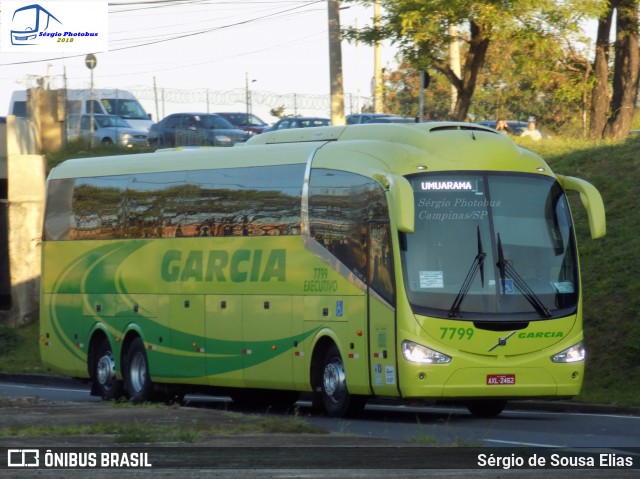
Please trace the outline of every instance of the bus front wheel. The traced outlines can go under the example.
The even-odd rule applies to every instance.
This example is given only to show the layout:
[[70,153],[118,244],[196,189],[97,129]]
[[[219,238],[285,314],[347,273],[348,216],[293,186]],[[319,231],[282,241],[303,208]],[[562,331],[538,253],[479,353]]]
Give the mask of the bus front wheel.
[[344,364],[337,346],[333,344],[326,351],[322,365],[320,381],[322,402],[325,409],[329,416],[334,417],[345,417],[357,415],[364,408],[366,401],[364,397],[352,395],[348,392],[347,381]]
[[111,347],[109,341],[104,337],[97,345],[93,362],[91,374],[93,385],[92,393],[99,396],[104,400],[113,400],[119,398],[122,393],[122,382],[117,379],[115,363]]
[[151,400],[154,390],[153,385],[149,377],[148,362],[143,342],[138,336],[132,342],[127,353],[124,374],[125,388],[130,399],[135,403]]

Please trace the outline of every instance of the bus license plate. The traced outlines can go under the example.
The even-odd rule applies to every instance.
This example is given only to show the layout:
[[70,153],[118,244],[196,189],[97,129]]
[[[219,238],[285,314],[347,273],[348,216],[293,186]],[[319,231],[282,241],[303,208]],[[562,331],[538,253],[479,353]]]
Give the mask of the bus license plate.
[[486,385],[511,385],[515,384],[516,380],[515,378],[515,374],[487,374]]

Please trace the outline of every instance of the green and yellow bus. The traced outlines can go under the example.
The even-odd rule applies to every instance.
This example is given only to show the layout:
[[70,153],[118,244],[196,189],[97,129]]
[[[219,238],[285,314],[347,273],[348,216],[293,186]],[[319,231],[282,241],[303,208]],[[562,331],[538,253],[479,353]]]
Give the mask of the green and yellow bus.
[[584,372],[583,317],[578,255],[566,191],[577,191],[587,212],[592,238],[605,235],[605,211],[599,192],[585,180],[554,174],[543,159],[491,129],[467,123],[437,122],[419,124],[378,124],[301,129],[261,134],[239,147],[168,150],[145,154],[69,160],[52,169],[48,179],[42,250],[40,351],[44,365],[58,373],[92,380],[92,393],[106,399],[126,396],[135,402],[174,397],[194,391],[222,392],[239,401],[293,402],[305,392],[332,417],[356,414],[370,397],[463,402],[474,415],[497,416],[510,398],[568,398],[580,393]]

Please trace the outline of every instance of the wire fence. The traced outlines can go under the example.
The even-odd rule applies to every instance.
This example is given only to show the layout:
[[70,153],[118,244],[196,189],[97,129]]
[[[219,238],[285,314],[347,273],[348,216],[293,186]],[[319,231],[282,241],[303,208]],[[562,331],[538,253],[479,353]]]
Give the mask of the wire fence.
[[[258,90],[249,90],[238,88],[226,91],[211,90],[203,88],[193,89],[157,88],[142,86],[134,86],[123,89],[130,91],[142,102],[155,105],[155,112],[158,118],[164,117],[166,112],[170,112],[181,109],[198,107],[207,111],[213,111],[239,104],[240,111],[260,109],[265,110],[284,108],[286,113],[295,115],[306,114],[321,114],[327,117],[330,113],[330,95],[289,93],[285,94]],[[372,105],[372,97],[350,94],[345,94],[345,110],[346,114],[359,112]]]
[[[236,111],[259,111],[268,113],[272,109],[283,108],[286,115],[331,116],[331,103],[329,94],[276,93],[268,91],[239,88],[224,91],[202,88],[184,89],[139,85],[119,87],[101,85],[100,88],[117,88],[132,92],[136,97],[155,118],[161,119],[168,114],[187,110],[212,112],[232,108]],[[84,82],[74,85],[67,84],[61,75],[43,77],[36,75],[28,75],[23,78],[24,88],[38,88],[53,89],[72,88],[89,89],[91,84]],[[373,103],[373,97],[350,93],[345,93],[344,98],[345,114],[358,113],[369,110]]]

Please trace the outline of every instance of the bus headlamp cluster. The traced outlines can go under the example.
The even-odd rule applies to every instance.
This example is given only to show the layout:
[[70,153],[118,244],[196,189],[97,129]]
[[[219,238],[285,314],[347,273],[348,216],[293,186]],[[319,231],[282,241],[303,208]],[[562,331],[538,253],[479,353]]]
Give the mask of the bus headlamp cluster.
[[403,341],[402,346],[402,353],[404,358],[408,361],[425,364],[445,364],[450,363],[452,358],[444,354],[411,341]]
[[551,357],[551,360],[556,363],[570,363],[582,361],[586,358],[586,351],[582,341],[573,346]]

